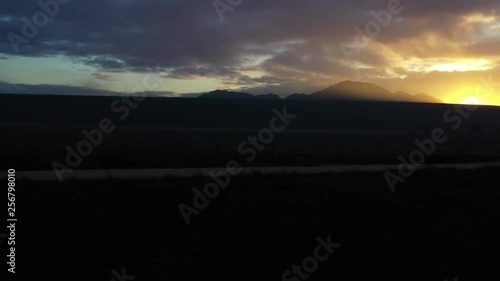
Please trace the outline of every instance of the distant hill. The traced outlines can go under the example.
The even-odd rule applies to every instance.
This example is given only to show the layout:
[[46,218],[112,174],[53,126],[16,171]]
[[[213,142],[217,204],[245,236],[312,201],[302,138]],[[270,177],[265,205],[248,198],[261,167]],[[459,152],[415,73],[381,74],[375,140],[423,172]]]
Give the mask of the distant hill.
[[291,98],[294,99],[298,98],[303,99],[332,100],[355,101],[389,101],[408,102],[431,103],[443,103],[443,101],[427,94],[412,95],[408,93],[400,91],[395,93],[391,93],[386,89],[376,84],[351,81],[344,81],[334,85],[333,85],[323,90],[307,96],[296,96]]
[[394,93],[393,94],[393,98],[399,100],[397,101],[410,102],[414,101],[415,97],[415,96],[403,91],[399,91]]
[[222,90],[217,90],[212,92],[204,94],[198,97],[198,98],[207,99],[266,99],[279,100],[282,99],[278,96],[274,94],[260,95],[254,95],[247,93],[230,91]]
[[441,103],[444,103],[444,101],[433,96],[425,93],[421,93],[414,96],[417,101],[420,102]]
[[[298,93],[287,96],[285,100],[320,100],[343,101],[384,101],[407,102],[430,103],[443,103],[443,101],[430,95],[425,93],[414,95],[401,91],[393,93],[382,87],[375,84],[347,80],[331,86],[325,89],[311,94]],[[222,90],[218,90],[201,95],[199,98],[210,99],[266,99],[277,100],[282,98],[274,94],[260,95],[254,95],[247,93]]]
[[294,94],[293,94],[286,97],[285,99],[290,100],[304,100],[311,99],[309,95],[302,93],[298,94],[298,93]]
[[222,90],[217,90],[212,92],[204,94],[197,98],[208,99],[252,99],[256,97],[252,94],[237,92]]
[[409,102],[430,103],[444,103],[444,101],[428,94],[423,93],[415,95],[411,95],[411,94],[404,92],[400,91],[393,94],[393,96],[394,100],[404,102]]
[[259,95],[253,96],[257,99],[261,99],[274,100],[281,100],[282,98],[277,95],[273,94],[268,94],[264,95]]
[[392,94],[387,90],[382,87],[375,84],[351,81],[344,81],[334,85],[333,85],[321,91],[311,94],[310,97],[314,99],[342,100],[346,100],[350,101],[355,100],[367,100],[386,101],[390,101],[394,100]]

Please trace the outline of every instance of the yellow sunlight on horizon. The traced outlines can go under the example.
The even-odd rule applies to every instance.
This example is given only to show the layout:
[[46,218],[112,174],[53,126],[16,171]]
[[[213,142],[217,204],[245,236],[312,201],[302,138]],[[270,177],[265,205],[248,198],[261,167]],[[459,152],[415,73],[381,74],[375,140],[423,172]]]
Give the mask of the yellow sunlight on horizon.
[[462,87],[460,89],[453,92],[444,99],[446,103],[455,104],[465,104],[474,105],[472,104],[481,105],[487,105],[500,106],[500,96],[498,92],[491,92],[487,89],[478,85],[474,86],[470,86]]
[[472,105],[478,105],[487,104],[482,100],[474,96],[470,96],[465,98],[464,98],[461,103],[461,104]]

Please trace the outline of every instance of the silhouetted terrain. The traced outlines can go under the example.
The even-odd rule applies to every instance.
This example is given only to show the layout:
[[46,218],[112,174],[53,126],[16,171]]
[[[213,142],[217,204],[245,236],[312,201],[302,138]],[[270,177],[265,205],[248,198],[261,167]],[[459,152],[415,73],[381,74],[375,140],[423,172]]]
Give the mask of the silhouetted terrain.
[[288,112],[297,116],[256,158],[252,165],[308,165],[346,163],[397,163],[399,154],[406,155],[416,148],[413,140],[429,138],[433,128],[443,127],[451,137],[426,162],[440,162],[489,161],[500,160],[500,110],[495,107],[482,107],[463,120],[456,131],[449,128],[457,122],[445,122],[443,116],[449,109],[454,110],[452,105],[407,103],[262,100],[186,99],[148,98],[137,104],[135,109],[128,107],[124,101],[115,97],[88,97],[17,95],[0,95],[0,101],[5,107],[0,113],[2,140],[3,169],[15,163],[19,169],[40,170],[50,169],[50,163],[66,158],[66,146],[74,146],[85,138],[81,131],[96,129],[103,118],[109,118],[117,128],[113,133],[104,135],[104,141],[81,163],[81,168],[104,168],[201,167],[224,165],[229,160],[240,156],[237,151],[239,144],[269,125],[274,108],[280,111],[286,106]]
[[[25,275],[32,277],[40,272],[48,279],[63,275],[75,280],[109,280],[111,270],[125,267],[127,274],[142,280],[164,280],[163,276],[181,276],[180,280],[224,280],[230,278],[240,280],[281,280],[284,272],[313,253],[317,238],[331,236],[333,241],[342,244],[314,273],[315,280],[451,280],[458,275],[461,280],[497,280],[499,218],[498,169],[463,170],[430,170],[413,174],[392,193],[382,173],[348,173],[317,175],[250,175],[233,177],[228,186],[186,225],[178,207],[180,203],[192,204],[194,188],[203,188],[211,179],[203,177],[121,181],[111,179],[97,182],[66,180],[62,182],[18,181],[19,215],[24,220],[17,229],[25,250],[19,250],[20,261],[37,261]],[[425,163],[500,161],[500,108],[484,106],[463,117],[466,107],[442,104],[276,99],[206,99],[147,98],[141,102],[134,102],[132,98],[20,95],[0,95],[0,101],[5,107],[0,113],[2,169],[51,170],[53,161],[64,163],[68,147],[74,147],[86,137],[81,130],[97,130],[105,117],[117,128],[111,133],[103,135],[103,140],[75,169],[214,167],[225,166],[230,159],[250,166],[310,166],[340,164],[399,163],[398,155],[406,156],[416,149],[415,140],[430,138],[434,128],[443,128],[448,138]],[[283,112],[285,107],[288,114],[297,115],[248,165],[237,149],[241,143],[268,126],[276,111]],[[45,271],[56,259],[58,270]],[[43,230],[54,227],[56,232]]]
[[222,90],[217,90],[200,96],[197,98],[204,99],[266,99],[277,100],[282,99],[278,96],[273,94],[261,95],[253,95],[251,94],[238,92]]
[[399,91],[393,94],[399,101],[413,102],[430,103],[444,103],[443,100],[437,98],[425,93],[422,93],[414,95],[409,94],[405,92]]
[[[287,100],[319,100],[342,101],[367,101],[406,102],[429,103],[443,103],[443,101],[430,95],[422,93],[421,94],[413,95],[403,92],[397,92],[393,94],[383,87],[370,83],[366,83],[351,81],[344,81],[317,92],[310,94],[292,94],[286,97]],[[221,90],[217,90],[212,92],[201,95],[199,98],[208,99],[281,99],[280,97],[274,94],[260,95],[254,95],[247,93]]]

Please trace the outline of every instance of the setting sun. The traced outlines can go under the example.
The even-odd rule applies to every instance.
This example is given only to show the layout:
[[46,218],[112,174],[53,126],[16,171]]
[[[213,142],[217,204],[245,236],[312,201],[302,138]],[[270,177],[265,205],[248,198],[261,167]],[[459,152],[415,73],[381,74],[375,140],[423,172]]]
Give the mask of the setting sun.
[[460,84],[456,85],[454,90],[445,98],[446,103],[455,104],[484,105],[500,105],[500,95],[498,95],[493,86],[490,89],[487,85],[483,85],[479,78],[476,83],[468,83]]
[[486,104],[485,102],[478,98],[474,96],[471,96],[464,98],[461,103],[463,104],[472,105],[481,105]]

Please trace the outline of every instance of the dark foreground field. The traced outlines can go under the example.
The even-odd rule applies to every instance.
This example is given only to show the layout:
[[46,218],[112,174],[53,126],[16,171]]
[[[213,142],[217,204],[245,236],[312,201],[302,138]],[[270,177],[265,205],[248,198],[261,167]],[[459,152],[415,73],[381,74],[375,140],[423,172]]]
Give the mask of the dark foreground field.
[[[19,180],[16,185],[16,209],[19,220],[16,225],[16,267],[21,280],[79,280],[130,281],[132,278],[117,278],[116,272],[142,280],[413,280],[499,280],[500,194],[498,182],[499,169],[419,171],[397,187],[393,194],[382,173],[350,173],[307,175],[248,175],[231,178],[231,183],[198,214],[190,216],[189,226],[179,211],[179,204],[193,205],[194,188],[202,188],[211,180],[203,177],[119,181],[115,179],[87,182],[70,180],[49,182]],[[310,166],[345,164],[400,164],[399,156],[406,158],[419,149],[414,142],[431,138],[434,130],[441,129],[447,137],[424,159],[426,164],[500,161],[500,110],[495,107],[481,107],[473,112],[465,112],[464,106],[420,104],[359,102],[215,100],[149,98],[127,111],[120,97],[80,97],[17,95],[0,95],[0,102],[4,107],[0,114],[0,168],[21,171],[52,171],[54,161],[68,166],[68,147],[74,149],[86,139],[82,131],[95,131],[105,117],[117,128],[111,133],[102,134],[102,141],[72,166],[74,170],[132,168],[202,168],[225,167],[228,161],[235,160],[242,166]],[[275,115],[274,110],[285,111],[297,116],[250,161],[248,153],[242,153],[237,147],[269,126]],[[307,275],[292,268],[315,254],[321,239],[336,244],[335,250],[328,248],[328,257]]]
[[[498,187],[498,169],[471,171],[431,171],[419,172],[398,187],[395,193],[391,193],[381,173],[323,175],[245,176],[232,178],[230,184],[198,215],[192,215],[190,225],[186,225],[178,209],[180,203],[192,204],[192,188],[201,188],[211,180],[202,177],[193,179],[167,178],[157,181],[140,181],[66,182],[62,184],[51,182],[18,182],[18,217],[22,218],[18,228],[18,267],[21,274],[48,280],[111,280],[113,268],[119,272],[125,266],[127,275],[135,276],[135,280],[282,280],[283,273],[314,254],[318,237],[325,239],[330,235],[332,242],[342,244],[310,275],[308,280],[453,280],[457,275],[459,280],[499,280],[500,194]],[[35,267],[23,268],[27,263]]]
[[68,148],[77,151],[78,145],[90,139],[81,131],[95,132],[103,119],[109,120],[115,128],[111,133],[102,134],[99,145],[93,146],[91,153],[71,168],[79,169],[132,168],[175,168],[224,166],[229,160],[241,161],[249,156],[239,152],[238,146],[250,137],[255,137],[261,129],[267,128],[275,115],[272,111],[287,112],[295,116],[282,132],[275,134],[272,140],[247,166],[307,166],[337,164],[399,163],[398,155],[406,156],[416,148],[415,140],[423,141],[432,137],[432,131],[438,128],[443,130],[447,138],[425,162],[432,163],[500,161],[500,108],[484,106],[470,113],[462,106],[439,104],[422,104],[379,102],[356,102],[245,100],[215,100],[148,98],[140,103],[133,103],[133,108],[119,97],[78,97],[22,95],[0,95],[0,103],[5,106],[0,113],[0,168],[7,169],[14,167],[19,170],[51,170],[54,162],[67,165]]

